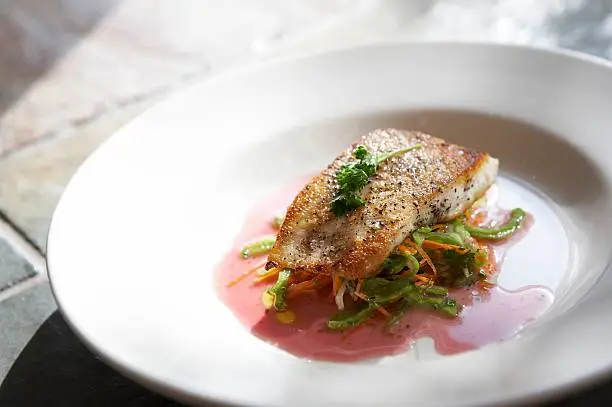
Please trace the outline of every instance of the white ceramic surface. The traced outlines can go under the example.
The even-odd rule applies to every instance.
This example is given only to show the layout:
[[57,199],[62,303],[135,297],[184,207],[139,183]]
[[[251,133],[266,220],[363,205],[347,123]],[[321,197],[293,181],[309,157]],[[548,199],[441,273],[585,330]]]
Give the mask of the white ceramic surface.
[[[195,404],[211,400],[258,406],[401,406],[474,406],[523,402],[561,393],[612,369],[612,296],[612,272],[606,269],[611,255],[612,115],[612,69],[608,63],[579,55],[510,46],[438,43],[393,45],[359,48],[303,59],[277,62],[228,74],[192,88],[151,109],[117,133],[87,160],[71,181],[55,212],[48,240],[48,263],[54,294],[68,321],[88,346],[127,375],[156,390]],[[213,282],[215,266],[227,251],[251,204],[276,188],[326,164],[343,147],[362,132],[379,126],[419,128],[456,142],[487,150],[501,160],[502,204],[524,206],[536,215],[535,228],[501,272],[505,285],[546,284],[555,291],[556,299],[549,312],[515,338],[456,356],[430,358],[420,349],[358,365],[302,361],[251,336],[216,297]]]

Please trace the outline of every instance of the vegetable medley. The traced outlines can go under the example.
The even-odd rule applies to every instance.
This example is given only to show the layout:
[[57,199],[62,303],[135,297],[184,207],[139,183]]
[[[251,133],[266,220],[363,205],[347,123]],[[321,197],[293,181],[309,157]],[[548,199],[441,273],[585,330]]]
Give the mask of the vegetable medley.
[[[470,213],[451,222],[417,229],[386,259],[375,276],[357,280],[349,280],[341,277],[307,273],[273,267],[268,269],[262,264],[230,283],[234,285],[249,275],[255,274],[254,284],[275,282],[263,291],[262,302],[266,308],[276,311],[280,322],[291,323],[298,317],[290,311],[292,298],[324,290],[330,291],[331,298],[337,305],[338,313],[330,318],[326,325],[332,330],[341,330],[356,327],[377,315],[384,317],[387,321],[388,326],[394,326],[407,312],[416,307],[424,307],[446,317],[458,317],[462,307],[449,297],[449,288],[477,285],[488,287],[495,268],[489,252],[487,242],[507,239],[524,225],[526,214],[521,208],[512,210],[508,221],[496,228],[485,228],[474,224]],[[244,246],[239,254],[245,259],[265,254],[273,247],[275,236],[267,236],[262,239]],[[272,224],[278,228],[282,223],[282,217],[276,217]]]

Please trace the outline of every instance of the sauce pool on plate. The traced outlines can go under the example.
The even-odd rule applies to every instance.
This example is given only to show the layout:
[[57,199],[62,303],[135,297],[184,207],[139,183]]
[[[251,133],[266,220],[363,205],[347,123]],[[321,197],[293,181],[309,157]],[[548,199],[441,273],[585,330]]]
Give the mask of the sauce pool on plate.
[[[448,318],[425,309],[414,308],[408,312],[396,326],[388,330],[384,317],[377,316],[365,324],[354,329],[341,332],[329,330],[325,322],[338,311],[328,289],[295,297],[290,300],[290,308],[296,319],[292,324],[280,323],[275,312],[266,310],[262,304],[262,293],[273,281],[254,284],[252,275],[235,284],[229,284],[254,268],[266,262],[266,255],[245,260],[239,256],[240,248],[246,243],[265,235],[277,233],[272,224],[273,217],[284,211],[304,183],[287,187],[282,193],[257,206],[248,217],[244,228],[237,237],[234,248],[221,262],[218,272],[218,289],[221,298],[245,327],[254,335],[296,356],[312,359],[342,362],[348,362],[396,354],[406,351],[420,338],[429,337],[433,339],[437,353],[444,355],[450,355],[474,349],[490,343],[512,337],[528,324],[546,311],[553,301],[552,292],[545,287],[535,286],[525,287],[516,291],[509,291],[497,286],[486,289],[473,287],[452,289],[449,295],[464,307],[459,318]],[[502,221],[506,213],[496,206],[497,190],[494,185],[487,194],[486,207],[482,211],[488,218],[480,217],[480,221],[494,226],[496,221]],[[534,220],[528,217],[528,222],[522,231],[504,243],[490,246],[490,251],[497,260],[498,273],[502,265],[501,261],[512,244],[521,238]],[[477,209],[472,216],[479,216]]]

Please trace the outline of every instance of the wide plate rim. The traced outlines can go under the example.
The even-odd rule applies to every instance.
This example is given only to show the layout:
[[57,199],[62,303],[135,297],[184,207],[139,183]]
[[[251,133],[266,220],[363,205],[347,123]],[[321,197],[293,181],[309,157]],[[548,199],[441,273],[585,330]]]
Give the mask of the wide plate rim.
[[[481,48],[483,53],[487,49],[504,49],[522,52],[532,52],[573,59],[589,64],[594,64],[612,71],[612,62],[598,57],[571,50],[523,44],[505,44],[486,42],[464,41],[404,41],[345,48],[296,56],[275,58],[271,60],[235,69],[204,80],[172,94],[162,101],[148,108],[119,129],[99,146],[97,150],[88,157],[73,176],[79,174],[82,168],[90,164],[100,149],[108,148],[108,144],[117,136],[125,132],[134,122],[144,119],[162,106],[173,103],[191,92],[201,92],[202,88],[214,83],[229,81],[236,77],[255,74],[256,72],[304,60],[323,59],[336,54],[358,52],[367,52],[372,49],[393,48],[404,51],[411,47],[449,47]],[[54,213],[49,229],[47,239],[48,255],[45,259],[52,291],[61,312],[68,324],[86,346],[102,358],[106,363],[135,381],[171,397],[190,403],[207,401],[231,405],[238,405],[227,400],[203,396],[159,380],[153,375],[140,370],[137,366],[128,366],[121,358],[82,331],[62,302],[62,296],[54,283],[55,275],[53,264],[53,240],[54,230],[59,227]],[[528,404],[558,397],[601,380],[612,371],[612,365],[576,380],[572,380],[517,397],[497,401],[495,405],[505,405]],[[65,195],[62,195],[56,209],[62,207]],[[72,178],[65,189],[73,188]]]

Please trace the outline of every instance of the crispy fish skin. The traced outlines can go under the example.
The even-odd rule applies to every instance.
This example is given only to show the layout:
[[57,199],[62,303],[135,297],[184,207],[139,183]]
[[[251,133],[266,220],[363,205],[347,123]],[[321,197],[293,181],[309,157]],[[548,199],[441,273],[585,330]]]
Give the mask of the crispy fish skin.
[[[420,132],[391,129],[377,129],[364,136],[338,156],[332,163],[301,190],[290,206],[268,259],[280,267],[313,273],[338,275],[348,279],[364,278],[376,274],[385,258],[416,228],[450,220],[460,215],[485,193],[497,176],[498,160],[488,155],[461,146],[450,144],[441,139]],[[423,147],[384,161],[360,194],[368,203],[345,216],[337,217],[331,210],[331,202],[337,192],[336,171],[353,159],[352,152],[356,144],[362,144],[372,153],[376,154],[402,149],[419,143]]]

